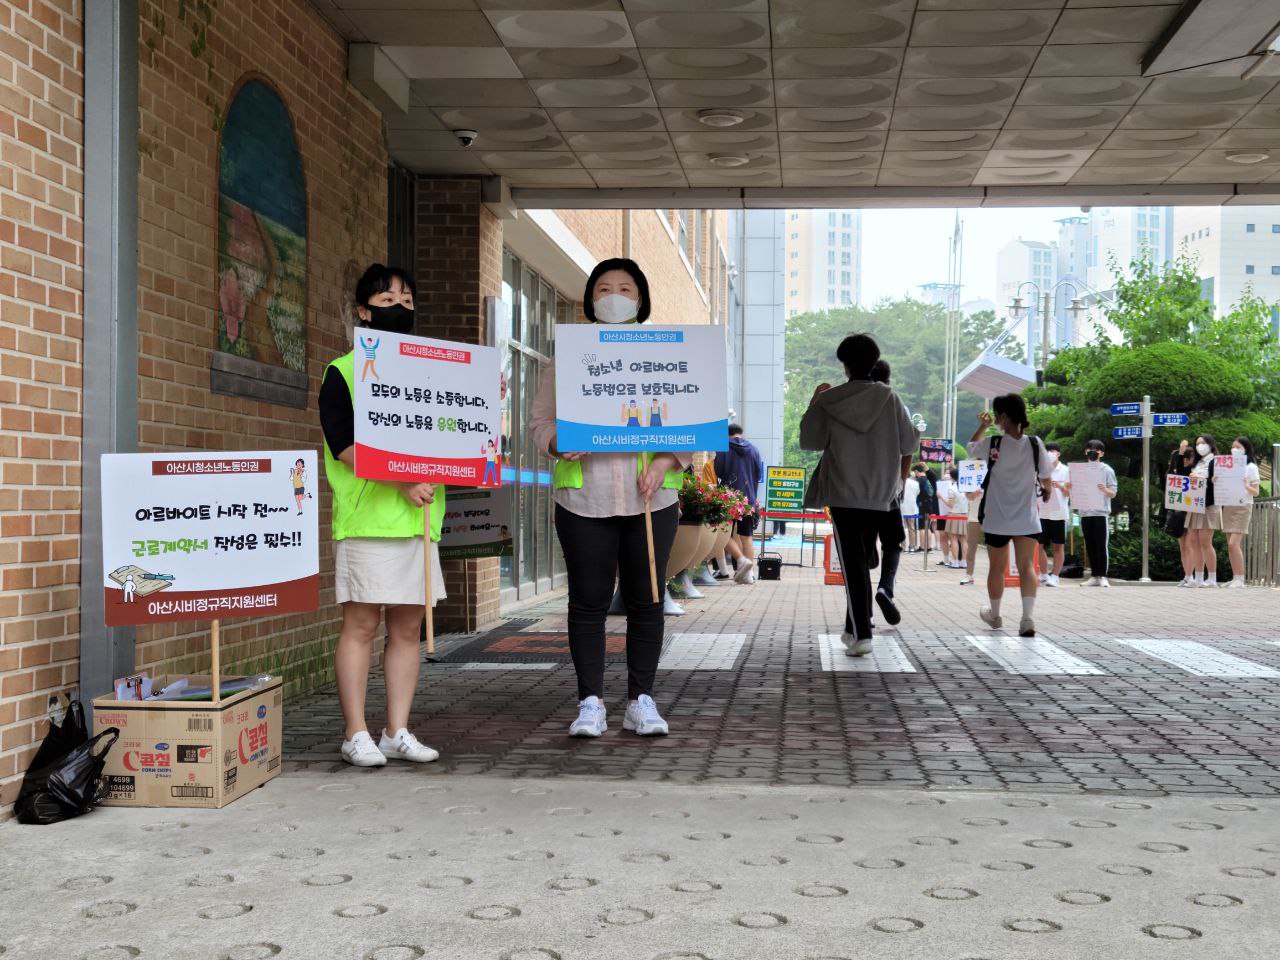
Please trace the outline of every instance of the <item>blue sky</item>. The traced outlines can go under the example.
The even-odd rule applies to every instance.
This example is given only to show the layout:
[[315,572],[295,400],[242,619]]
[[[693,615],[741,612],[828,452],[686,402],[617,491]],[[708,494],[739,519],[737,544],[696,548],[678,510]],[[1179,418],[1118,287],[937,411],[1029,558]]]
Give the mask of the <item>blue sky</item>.
[[[906,294],[919,296],[918,285],[931,282],[944,282],[947,278],[948,246],[954,227],[955,210],[941,209],[871,209],[863,211],[862,302],[867,306],[884,297],[899,298]],[[1056,219],[1081,215],[1078,207],[960,209],[960,218],[964,226],[963,300],[986,298],[996,300],[996,256],[999,248],[1016,237],[1048,242],[1057,239]]]

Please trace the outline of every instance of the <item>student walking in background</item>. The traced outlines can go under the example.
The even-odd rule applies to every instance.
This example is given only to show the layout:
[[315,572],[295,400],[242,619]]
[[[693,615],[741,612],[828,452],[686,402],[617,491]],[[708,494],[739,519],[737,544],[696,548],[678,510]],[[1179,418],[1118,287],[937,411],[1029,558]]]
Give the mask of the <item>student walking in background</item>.
[[[968,446],[970,457],[987,461],[980,514],[989,561],[987,581],[989,603],[980,610],[980,617],[992,630],[1003,627],[1001,605],[1011,543],[1018,568],[1021,598],[1020,636],[1035,636],[1034,612],[1037,584],[1034,568],[1035,552],[1041,529],[1037,502],[1047,495],[1052,468],[1039,440],[1024,433],[1028,425],[1025,403],[1019,394],[1008,394],[995,398],[991,413],[984,411],[979,415],[979,425]],[[1001,435],[987,438],[986,434],[993,423],[1001,430]]]
[[920,517],[918,500],[920,489],[920,484],[915,474],[911,473],[904,482],[901,503],[902,517],[905,529],[906,545],[905,552],[914,553],[919,551],[919,523]]
[[815,503],[829,507],[846,585],[847,612],[843,639],[847,654],[861,657],[872,650],[870,561],[877,536],[882,532],[918,445],[918,434],[902,402],[887,385],[873,382],[870,373],[880,355],[879,347],[871,336],[861,333],[844,339],[836,352],[849,381],[837,387],[820,383],[800,424],[800,448],[823,453],[822,468],[811,485],[805,506]]
[[1086,444],[1086,458],[1091,462],[1101,463],[1105,480],[1097,486],[1103,497],[1103,507],[1080,511],[1082,534],[1085,542],[1090,568],[1090,579],[1081,586],[1109,588],[1109,520],[1111,512],[1111,501],[1116,496],[1118,488],[1115,472],[1109,465],[1102,462],[1105,455],[1105,446],[1101,440],[1093,439]]
[[[1166,510],[1164,514],[1163,525],[1165,532],[1178,541],[1180,553],[1180,560],[1184,576],[1177,586],[1183,588],[1193,587],[1193,566],[1190,559],[1189,548],[1190,539],[1186,534],[1186,524],[1187,514],[1184,510]],[[1187,440],[1183,438],[1178,449],[1171,454],[1167,470],[1168,475],[1188,476],[1195,464],[1196,457],[1194,449]]]
[[[1230,588],[1241,588],[1245,586],[1245,565],[1243,551],[1243,539],[1249,532],[1253,506],[1252,502],[1242,505],[1225,505],[1221,507],[1223,532],[1227,534],[1227,544],[1233,577],[1224,587]],[[1260,491],[1260,474],[1254,455],[1252,443],[1246,437],[1237,437],[1232,446],[1231,453],[1233,457],[1244,457],[1246,461],[1244,481],[1246,492],[1250,498],[1257,497]]]
[[1216,443],[1212,435],[1204,434],[1196,438],[1195,451],[1198,460],[1189,475],[1208,480],[1205,489],[1205,509],[1203,513],[1189,513],[1186,525],[1188,541],[1188,558],[1192,565],[1193,586],[1217,588],[1217,557],[1213,542],[1214,532],[1222,527],[1221,511],[1214,498],[1214,460],[1217,454]]
[[[743,428],[736,423],[729,426],[729,450],[715,453],[714,469],[721,482],[745,496],[753,506],[758,502],[759,488],[764,476],[764,463],[758,450],[743,434]],[[753,511],[736,523],[731,542],[736,548],[731,550],[735,560],[734,580],[741,584],[755,581],[755,546],[753,538],[758,515]]]
[[919,490],[917,498],[920,538],[917,546],[920,551],[933,548],[931,515],[937,513],[937,502],[936,487],[923,463],[914,464],[912,474],[916,479]]
[[1039,508],[1041,523],[1041,553],[1045,558],[1040,579],[1046,587],[1057,588],[1060,584],[1060,577],[1065,561],[1066,528],[1070,518],[1069,496],[1070,482],[1070,472],[1068,467],[1060,462],[1061,446],[1051,441],[1043,446],[1052,467],[1049,499],[1040,501]]

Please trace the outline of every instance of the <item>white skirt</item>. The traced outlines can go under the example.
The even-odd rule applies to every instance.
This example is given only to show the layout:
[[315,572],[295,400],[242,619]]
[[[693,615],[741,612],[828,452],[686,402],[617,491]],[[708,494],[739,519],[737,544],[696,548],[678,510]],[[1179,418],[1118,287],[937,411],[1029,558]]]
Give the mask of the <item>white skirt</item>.
[[[423,536],[409,538],[348,538],[335,542],[335,598],[337,603],[356,602],[384,605],[425,605]],[[437,544],[432,542],[432,593],[433,607],[446,597]]]

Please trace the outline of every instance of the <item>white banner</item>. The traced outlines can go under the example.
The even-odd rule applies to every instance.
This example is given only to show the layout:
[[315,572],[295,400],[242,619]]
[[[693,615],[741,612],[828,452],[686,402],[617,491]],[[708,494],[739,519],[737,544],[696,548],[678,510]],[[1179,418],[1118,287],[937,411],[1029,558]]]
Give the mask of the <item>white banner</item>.
[[451,491],[448,496],[439,551],[442,559],[511,556],[513,551],[512,517],[511,500],[514,488],[509,487],[501,490],[473,490]]
[[1109,501],[1098,487],[1105,484],[1106,475],[1102,464],[1098,462],[1087,461],[1068,463],[1071,487],[1070,494],[1070,505],[1078,512],[1082,514],[1095,511],[1107,511]]
[[319,573],[318,539],[317,458],[314,450],[294,451],[113,454],[102,456],[102,523],[106,622],[108,626],[301,612],[317,609]]
[[1166,476],[1165,498],[1164,502],[1167,509],[1197,514],[1204,514],[1206,506],[1207,479],[1202,477],[1183,476],[1174,474]]
[[356,330],[353,403],[355,415],[356,476],[375,480],[491,487],[500,486],[501,424],[499,355],[495,348],[395,334],[360,328]]
[[959,488],[964,493],[975,493],[980,491],[987,472],[987,464],[985,460],[963,460],[958,463],[959,475]]
[[676,326],[569,324],[556,326],[556,365],[557,447],[564,452],[601,451],[662,451],[685,450],[719,451],[728,450],[728,410],[724,327],[716,326]]
[[1235,506],[1251,504],[1253,499],[1245,487],[1245,473],[1248,459],[1243,456],[1237,457],[1229,454],[1216,456],[1214,470],[1214,503],[1220,506]]

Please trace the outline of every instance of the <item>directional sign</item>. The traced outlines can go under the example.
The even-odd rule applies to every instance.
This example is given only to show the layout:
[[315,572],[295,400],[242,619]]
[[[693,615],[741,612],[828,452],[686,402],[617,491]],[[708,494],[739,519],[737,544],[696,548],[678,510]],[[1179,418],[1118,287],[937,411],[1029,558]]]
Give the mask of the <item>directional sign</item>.
[[1143,428],[1140,426],[1113,427],[1112,433],[1113,439],[1141,439],[1143,436]]
[[1153,426],[1183,426],[1189,424],[1189,415],[1185,413],[1157,413],[1152,415],[1152,422]]
[[1110,407],[1110,413],[1114,416],[1136,416],[1142,414],[1142,405],[1139,401],[1132,403],[1113,403]]

